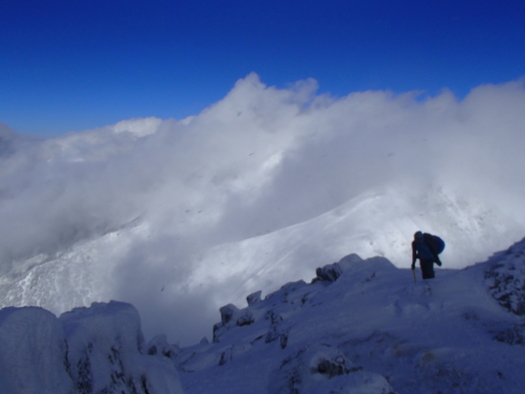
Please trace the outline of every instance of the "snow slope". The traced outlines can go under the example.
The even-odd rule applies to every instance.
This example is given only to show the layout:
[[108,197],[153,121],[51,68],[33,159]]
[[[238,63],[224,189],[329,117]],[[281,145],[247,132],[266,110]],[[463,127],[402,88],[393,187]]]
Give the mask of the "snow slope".
[[200,285],[209,285],[216,281],[225,281],[237,275],[243,277],[239,288],[228,288],[228,297],[235,291],[233,299],[239,300],[247,293],[259,289],[266,293],[277,288],[283,280],[310,279],[312,271],[322,262],[332,262],[351,251],[364,258],[379,256],[387,257],[398,268],[409,267],[411,256],[410,247],[415,230],[422,229],[442,236],[448,243],[442,257],[447,267],[460,268],[485,260],[492,251],[502,249],[511,242],[518,241],[512,237],[522,227],[495,206],[491,206],[469,195],[463,195],[440,186],[433,186],[422,192],[408,191],[400,184],[365,193],[339,206],[309,220],[266,234],[236,242],[222,244],[203,252],[199,267],[192,275],[189,287]]
[[[138,218],[116,229],[75,243],[71,246],[52,254],[42,253],[26,260],[14,262],[12,271],[0,276],[0,306],[40,306],[58,315],[75,307],[116,299],[133,303],[145,318],[144,329],[149,336],[165,331],[171,340],[189,344],[210,333],[207,327],[214,323],[216,309],[228,302],[242,303],[246,294],[260,289],[266,294],[276,289],[284,282],[300,279],[308,280],[316,267],[336,260],[351,251],[365,258],[383,255],[399,268],[409,266],[412,235],[416,228],[437,233],[448,242],[442,259],[447,267],[461,268],[486,258],[489,250],[498,250],[513,240],[513,234],[520,232],[520,226],[496,207],[485,204],[471,196],[460,195],[437,186],[421,193],[407,192],[404,188],[392,186],[360,195],[337,207],[305,221],[252,237],[205,247],[198,253],[178,256],[187,246],[177,236],[160,233],[153,223],[143,218]],[[168,311],[184,312],[190,301],[194,312],[186,321],[189,328],[182,330],[174,324],[178,319],[168,317]]]
[[221,320],[213,328],[213,337],[184,348],[168,343],[164,335],[156,336],[146,344],[142,335],[140,319],[134,307],[125,303],[94,304],[89,308],[78,308],[57,318],[40,307],[6,308],[0,311],[0,392],[89,393],[95,392],[122,393],[368,393],[522,393],[524,384],[525,308],[525,239],[506,250],[495,254],[486,262],[460,270],[437,269],[436,279],[428,281],[414,281],[410,270],[397,268],[383,256],[363,260],[355,254],[316,270],[316,276],[309,284],[302,280],[290,282],[263,298],[260,291],[249,294],[245,308],[229,304],[220,308]]
[[414,282],[409,270],[395,268],[388,260],[379,257],[363,260],[356,255],[349,255],[338,263],[318,270],[317,276],[309,285],[302,281],[290,283],[261,300],[252,296],[248,307],[240,310],[231,305],[221,308],[222,321],[214,326],[214,341],[183,349],[177,358],[184,387],[187,393],[236,392],[265,393],[269,392],[356,393],[522,393],[525,381],[523,352],[525,325],[523,318],[525,265],[525,240],[506,251],[494,256],[487,262],[460,271],[438,270],[436,280]]
[[[447,90],[433,98],[413,91],[398,95],[385,91],[355,92],[339,99],[316,93],[317,83],[313,80],[299,81],[285,89],[265,85],[254,72],[238,82],[224,98],[195,116],[183,120],[150,118],[124,120],[113,125],[43,140],[25,137],[0,124],[0,306],[40,306],[57,314],[82,306],[116,299],[134,304],[144,319],[143,328],[148,336],[164,331],[169,339],[185,345],[200,340],[215,321],[217,308],[229,302],[242,303],[245,295],[261,289],[265,295],[289,280],[309,280],[314,269],[353,252],[366,259],[378,255],[389,259],[398,268],[410,266],[410,240],[417,229],[438,234],[448,242],[442,258],[447,268],[465,268],[520,239],[525,233],[525,215],[522,206],[525,184],[522,168],[525,90],[522,81],[480,86],[461,101]],[[182,323],[176,318],[181,315],[188,316]]]

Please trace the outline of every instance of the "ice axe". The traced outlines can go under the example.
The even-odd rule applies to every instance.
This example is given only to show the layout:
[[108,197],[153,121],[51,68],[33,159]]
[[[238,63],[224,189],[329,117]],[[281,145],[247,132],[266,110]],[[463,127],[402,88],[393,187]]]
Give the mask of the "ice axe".
[[413,273],[414,283],[416,283],[416,277],[415,268],[413,268],[412,271]]

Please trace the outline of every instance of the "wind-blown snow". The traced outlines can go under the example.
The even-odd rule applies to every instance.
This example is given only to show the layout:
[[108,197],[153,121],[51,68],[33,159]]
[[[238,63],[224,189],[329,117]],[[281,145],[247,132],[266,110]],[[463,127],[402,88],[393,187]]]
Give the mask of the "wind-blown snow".
[[412,93],[396,96],[388,92],[359,92],[340,98],[317,95],[315,80],[301,81],[283,90],[265,86],[254,73],[237,82],[225,98],[194,117],[182,120],[152,118],[125,120],[114,125],[40,141],[24,138],[2,126],[0,130],[0,298],[3,306],[39,305],[58,314],[75,307],[115,299],[133,303],[143,316],[145,333],[166,332],[170,340],[188,343],[206,335],[220,305],[242,300],[245,294],[257,290],[272,292],[284,281],[308,278],[314,268],[354,251],[365,258],[382,254],[399,267],[410,265],[410,241],[416,229],[436,233],[446,239],[445,267],[460,268],[483,260],[494,250],[501,249],[522,237],[525,221],[521,208],[525,182],[521,171],[525,117],[525,92],[522,81],[476,87],[461,103],[447,90],[433,98]]

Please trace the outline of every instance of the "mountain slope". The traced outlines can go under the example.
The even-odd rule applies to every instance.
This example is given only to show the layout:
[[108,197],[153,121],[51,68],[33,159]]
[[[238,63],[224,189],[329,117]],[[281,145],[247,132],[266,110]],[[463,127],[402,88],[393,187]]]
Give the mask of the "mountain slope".
[[[301,81],[287,88],[268,87],[253,73],[238,81],[224,98],[193,117],[182,120],[150,118],[125,120],[116,124],[42,140],[21,136],[0,125],[0,306],[38,305],[57,313],[76,307],[117,299],[134,304],[143,316],[145,333],[166,332],[170,340],[190,344],[208,333],[203,327],[212,326],[217,308],[228,302],[241,303],[245,295],[261,289],[265,295],[290,280],[308,280],[315,268],[353,252],[365,258],[382,255],[399,268],[410,265],[410,240],[417,229],[438,234],[448,243],[442,258],[447,268],[462,268],[486,259],[492,252],[506,247],[525,235],[525,215],[522,206],[525,184],[522,162],[525,90],[522,81],[477,87],[461,101],[447,91],[434,97],[421,97],[416,91],[398,95],[383,91],[355,92],[339,99],[316,93],[317,85],[313,80]],[[175,316],[186,315],[190,304],[192,312],[182,326]]]
[[214,341],[183,349],[174,360],[181,370],[181,380],[187,393],[240,392],[386,393],[390,390],[401,393],[521,393],[525,379],[522,372],[525,365],[523,357],[524,331],[523,308],[509,309],[507,300],[514,299],[513,305],[523,305],[525,269],[525,241],[507,251],[496,255],[490,261],[459,271],[439,270],[436,280],[413,282],[411,271],[397,269],[385,258],[362,260],[354,254],[318,271],[317,277],[310,285],[301,281],[289,284],[262,300],[256,294],[249,297],[250,306],[240,310],[231,305],[221,308],[222,321],[214,327]]
[[[147,217],[137,219],[117,228],[78,242],[53,254],[39,254],[30,259],[15,262],[11,271],[0,277],[1,306],[38,305],[58,314],[76,307],[117,299],[135,304],[145,321],[144,330],[149,336],[165,331],[173,341],[179,340],[186,344],[194,342],[209,333],[205,328],[215,322],[215,309],[228,302],[240,303],[248,293],[261,289],[266,295],[284,282],[299,279],[308,280],[316,266],[333,261],[351,251],[365,258],[379,255],[387,258],[400,268],[410,264],[410,244],[413,231],[419,228],[439,234],[448,242],[442,257],[446,267],[460,268],[484,259],[490,250],[500,249],[519,231],[520,225],[493,206],[482,203],[471,196],[460,195],[437,187],[421,193],[408,192],[401,187],[392,186],[360,195],[337,207],[305,221],[252,237],[228,242],[206,242],[197,253],[200,240],[162,232]],[[176,320],[169,311],[183,314],[188,302],[194,304],[194,313],[187,321],[188,329],[177,328]]]
[[170,344],[162,334],[145,343],[138,314],[132,305],[115,302],[76,309],[57,318],[40,307],[8,308],[0,310],[0,389],[6,392],[87,393],[95,392],[150,393],[383,393],[521,393],[525,382],[523,352],[525,344],[525,239],[505,251],[495,254],[486,262],[460,270],[438,270],[436,279],[428,281],[414,280],[410,270],[397,268],[384,257],[376,257],[364,260],[353,253],[336,263],[317,269],[315,278],[308,284],[301,280],[289,283],[262,299],[260,291],[247,296],[248,306],[240,309],[230,303],[220,309],[221,321],[214,326],[212,343],[205,338],[198,344],[183,348]]

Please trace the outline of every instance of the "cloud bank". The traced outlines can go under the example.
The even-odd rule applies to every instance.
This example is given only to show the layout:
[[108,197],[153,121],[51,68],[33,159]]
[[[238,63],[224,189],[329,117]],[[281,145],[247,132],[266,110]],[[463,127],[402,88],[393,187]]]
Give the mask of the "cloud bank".
[[[238,300],[246,291],[267,290],[287,280],[300,279],[338,253],[378,251],[370,244],[374,238],[397,239],[389,257],[387,243],[381,250],[399,266],[410,262],[401,260],[417,224],[427,224],[462,238],[450,241],[452,263],[458,267],[474,263],[494,246],[503,248],[525,236],[525,212],[521,209],[525,185],[522,160],[525,143],[525,90],[523,80],[474,88],[462,102],[447,90],[432,98],[414,91],[399,95],[383,91],[356,92],[340,98],[316,94],[316,80],[299,81],[285,89],[265,86],[254,73],[238,81],[226,97],[198,115],[182,120],[149,118],[126,120],[113,125],[45,140],[24,139],[2,124],[0,128],[0,270],[4,291],[16,303],[42,304],[58,313],[71,306],[57,298],[74,292],[69,287],[65,267],[82,251],[84,258],[74,272],[83,272],[78,281],[83,303],[113,298],[134,303],[141,311],[147,335],[165,331],[172,340],[195,341],[219,319],[217,306]],[[46,286],[28,298],[13,298],[17,284],[38,268],[40,275],[64,276],[56,297],[45,296]],[[462,219],[439,227],[440,209]],[[109,235],[120,249],[99,246],[96,241]],[[487,229],[498,232],[489,243],[485,240]],[[400,211],[411,217],[405,222],[394,214]],[[312,238],[312,228],[324,229]],[[357,238],[348,234],[366,234],[368,238]],[[131,227],[139,235],[129,236]],[[497,223],[481,223],[491,218]],[[389,226],[396,228],[391,238]]]

